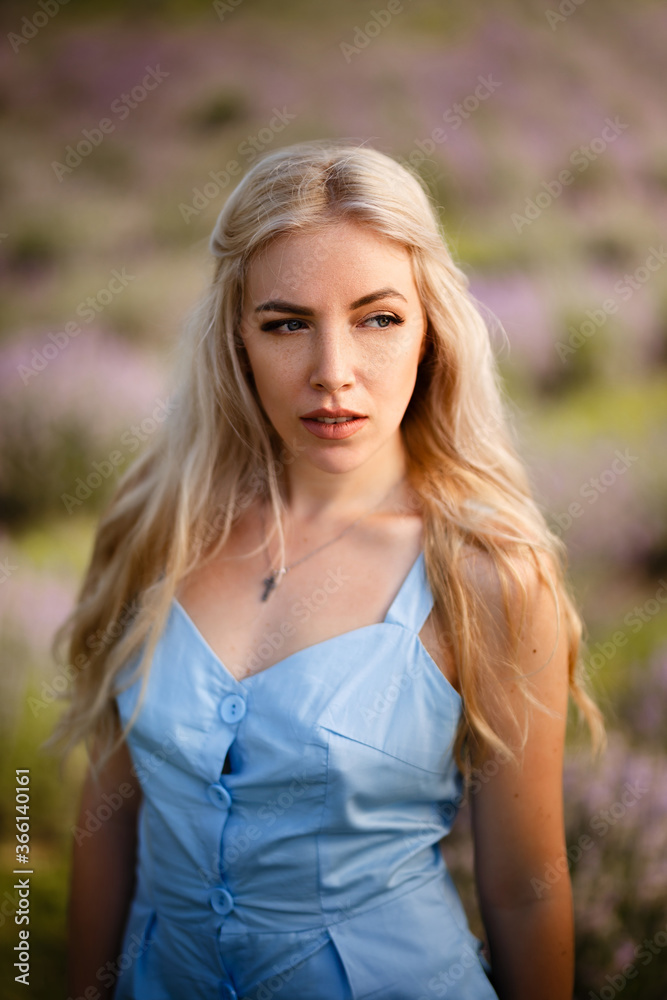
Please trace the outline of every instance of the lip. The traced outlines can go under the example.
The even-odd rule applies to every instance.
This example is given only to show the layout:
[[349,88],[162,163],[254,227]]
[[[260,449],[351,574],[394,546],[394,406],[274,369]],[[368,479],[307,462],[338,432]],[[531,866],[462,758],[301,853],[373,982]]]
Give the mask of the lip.
[[354,416],[349,422],[328,424],[306,417],[299,418],[303,425],[308,431],[319,438],[333,440],[339,440],[347,438],[353,435],[363,427],[368,420],[366,416],[349,414],[344,411],[340,413],[336,411],[320,411],[317,415],[326,416]]
[[301,419],[306,419],[310,418],[323,417],[333,418],[340,417],[364,417],[365,415],[357,412],[341,408],[335,409],[329,409],[321,408],[309,412],[309,413],[302,415]]

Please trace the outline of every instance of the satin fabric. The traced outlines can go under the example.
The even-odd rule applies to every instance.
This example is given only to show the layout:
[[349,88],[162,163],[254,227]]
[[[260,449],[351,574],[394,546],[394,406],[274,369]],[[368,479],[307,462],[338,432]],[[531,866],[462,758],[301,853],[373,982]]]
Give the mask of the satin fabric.
[[[176,599],[154,656],[145,699],[127,741],[143,793],[139,816],[135,891],[126,925],[114,1000],[274,1000],[435,1000],[492,1000],[496,998],[481,943],[472,933],[437,842],[450,831],[460,803],[461,779],[450,750],[462,703],[417,636],[434,604],[420,551],[382,623],[359,628],[301,650],[239,682],[214,653]],[[139,680],[115,694],[123,724],[137,703]]]

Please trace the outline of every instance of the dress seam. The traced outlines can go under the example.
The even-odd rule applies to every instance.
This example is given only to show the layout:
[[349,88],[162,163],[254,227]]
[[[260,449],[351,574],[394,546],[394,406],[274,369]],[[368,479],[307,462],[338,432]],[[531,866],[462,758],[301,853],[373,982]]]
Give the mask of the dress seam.
[[[442,771],[440,768],[436,769],[428,768],[399,756],[388,751],[383,748],[348,735],[321,723],[316,723],[319,728],[338,737],[358,744],[369,748],[390,758],[408,766],[430,775],[441,775]],[[451,747],[445,748],[447,752],[451,752]]]
[[441,880],[443,873],[446,869],[445,863],[441,856],[442,865],[438,865],[438,872],[426,881],[415,887],[410,887],[403,892],[392,894],[389,899],[383,899],[376,904],[363,909],[355,908],[354,913],[342,920],[336,921],[332,921],[325,925],[326,929],[346,923],[350,920],[384,906],[390,905],[395,901],[413,892],[417,892],[425,888],[437,880]]

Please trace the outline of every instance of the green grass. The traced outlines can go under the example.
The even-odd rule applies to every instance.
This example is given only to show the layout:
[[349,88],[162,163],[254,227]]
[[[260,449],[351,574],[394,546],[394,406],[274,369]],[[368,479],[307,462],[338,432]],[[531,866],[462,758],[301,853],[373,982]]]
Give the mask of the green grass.
[[568,441],[576,442],[578,448],[587,440],[593,440],[601,435],[619,438],[629,443],[642,440],[655,428],[664,425],[667,414],[667,371],[659,370],[654,373],[645,373],[641,380],[615,385],[611,394],[609,385],[601,381],[585,384],[574,389],[565,396],[551,401],[540,399],[540,405],[531,416],[537,434],[550,445]]

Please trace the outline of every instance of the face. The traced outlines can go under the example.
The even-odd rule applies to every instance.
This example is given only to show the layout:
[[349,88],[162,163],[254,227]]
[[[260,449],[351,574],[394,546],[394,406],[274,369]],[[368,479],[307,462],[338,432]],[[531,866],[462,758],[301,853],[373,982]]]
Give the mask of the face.
[[[341,221],[316,234],[291,234],[277,239],[250,266],[245,287],[241,331],[259,397],[271,423],[299,463],[306,461],[328,472],[350,471],[385,449],[388,455],[400,442],[400,424],[415,386],[418,365],[424,352],[427,320],[415,283],[407,250],[352,221]],[[316,420],[312,412],[347,411],[357,416],[345,422],[328,423]]]

